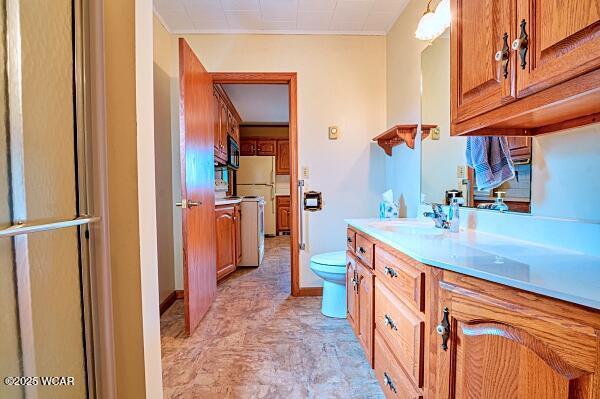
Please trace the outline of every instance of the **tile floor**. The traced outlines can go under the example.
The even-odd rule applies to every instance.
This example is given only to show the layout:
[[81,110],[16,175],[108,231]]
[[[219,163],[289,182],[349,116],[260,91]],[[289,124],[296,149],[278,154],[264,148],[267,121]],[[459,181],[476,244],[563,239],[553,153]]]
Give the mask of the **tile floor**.
[[258,268],[241,268],[219,285],[216,300],[196,331],[190,338],[183,335],[183,301],[178,301],[161,317],[164,399],[177,398],[219,399],[234,398],[325,398],[384,398],[383,394],[347,321],[328,318],[320,313],[320,298],[294,298],[290,296],[289,237],[267,238],[265,245],[265,262]]

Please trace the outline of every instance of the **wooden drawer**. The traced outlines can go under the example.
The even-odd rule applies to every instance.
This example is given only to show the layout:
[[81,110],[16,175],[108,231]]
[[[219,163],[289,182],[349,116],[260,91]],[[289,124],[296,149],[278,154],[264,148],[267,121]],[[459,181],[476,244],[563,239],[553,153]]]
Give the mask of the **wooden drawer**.
[[392,292],[404,301],[415,310],[422,312],[425,310],[425,273],[409,263],[420,264],[411,258],[402,259],[389,253],[380,246],[377,246],[376,253],[375,266],[377,277],[381,281],[385,282]]
[[386,398],[421,399],[423,398],[422,394],[412,385],[409,378],[396,361],[388,346],[380,334],[376,330],[374,344],[374,367],[376,376],[381,386]]
[[388,344],[394,355],[418,388],[423,386],[424,333],[425,329],[424,321],[392,293],[381,281],[377,280],[375,286],[375,322],[376,328]]
[[353,253],[355,253],[356,247],[356,232],[353,230],[348,228],[347,231],[347,249]]
[[356,233],[356,254],[359,259],[367,266],[371,268],[375,267],[373,266],[374,255],[374,243],[364,236],[363,237],[360,233]]

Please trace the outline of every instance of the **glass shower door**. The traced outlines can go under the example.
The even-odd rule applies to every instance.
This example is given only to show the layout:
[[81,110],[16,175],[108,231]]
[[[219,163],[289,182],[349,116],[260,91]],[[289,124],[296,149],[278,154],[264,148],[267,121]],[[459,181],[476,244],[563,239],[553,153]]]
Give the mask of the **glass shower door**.
[[88,216],[86,189],[86,155],[83,116],[81,2],[69,0],[46,0],[40,1],[0,0],[0,12],[2,16],[0,59],[0,398],[79,398],[94,397],[94,375],[91,339],[89,285],[89,234],[86,225],[98,219]]

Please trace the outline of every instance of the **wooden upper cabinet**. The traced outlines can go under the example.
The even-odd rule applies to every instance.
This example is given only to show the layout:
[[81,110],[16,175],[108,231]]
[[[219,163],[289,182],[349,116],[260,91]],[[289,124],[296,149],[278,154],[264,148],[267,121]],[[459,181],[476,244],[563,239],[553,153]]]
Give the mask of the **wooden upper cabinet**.
[[262,156],[275,156],[276,154],[276,140],[268,139],[259,139],[256,141],[257,145],[257,155]]
[[252,156],[256,155],[256,144],[257,146],[256,140],[252,139],[241,139],[240,142],[240,155],[245,156]]
[[446,349],[442,348],[442,337],[437,335],[437,399],[456,398],[467,399],[494,398],[595,399],[600,396],[600,316],[595,312],[562,302],[544,298],[495,284],[444,271],[444,278],[440,285],[438,319],[442,319],[443,307],[448,309],[449,338]]
[[220,98],[216,90],[215,90],[213,94],[214,122],[214,152],[215,158],[221,159],[221,103]]
[[[514,0],[452,0],[453,8],[453,22],[451,40],[451,89],[453,93],[452,121],[462,121],[500,106],[514,99],[513,76],[515,62],[510,50],[511,38],[514,30],[515,6]],[[496,61],[495,56],[498,51],[502,53],[503,49],[508,58],[505,72],[503,60]]]
[[523,33],[529,37],[524,65],[521,66],[520,50],[518,55],[517,96],[522,97],[565,81],[582,74],[600,67],[600,3],[596,0],[517,0],[517,28],[514,38],[519,39]]
[[277,140],[276,159],[276,174],[281,175],[290,175],[290,153],[289,140]]

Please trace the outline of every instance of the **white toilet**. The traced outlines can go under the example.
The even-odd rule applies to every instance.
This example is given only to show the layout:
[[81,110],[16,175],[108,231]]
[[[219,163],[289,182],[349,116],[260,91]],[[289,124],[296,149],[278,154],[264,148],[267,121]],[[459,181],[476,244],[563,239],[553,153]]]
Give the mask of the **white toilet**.
[[338,251],[315,255],[311,257],[310,267],[313,272],[324,280],[323,285],[323,294],[321,311],[325,316],[337,318],[346,318],[346,255],[345,251]]

